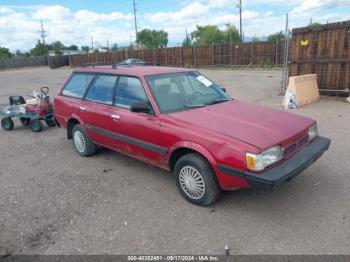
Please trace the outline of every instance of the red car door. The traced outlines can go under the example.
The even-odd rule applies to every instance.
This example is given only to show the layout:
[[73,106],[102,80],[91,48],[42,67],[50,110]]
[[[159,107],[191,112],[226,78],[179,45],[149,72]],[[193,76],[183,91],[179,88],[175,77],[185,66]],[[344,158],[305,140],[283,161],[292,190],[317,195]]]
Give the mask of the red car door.
[[55,116],[58,122],[65,127],[66,127],[68,120],[73,117],[80,114],[79,108],[81,99],[82,99],[87,88],[91,82],[95,75],[91,74],[74,73],[67,82],[58,96],[54,100],[54,104]]
[[111,147],[112,143],[111,135],[110,137],[109,133],[110,127],[114,124],[112,116],[113,112],[113,101],[114,91],[118,76],[108,75],[97,75],[94,80],[86,94],[85,98],[81,102],[79,109],[79,114],[84,123],[86,129],[90,138],[97,144],[102,145],[107,147]]
[[114,134],[113,140],[114,145],[126,153],[135,157],[151,163],[157,164],[161,163],[165,156],[167,149],[159,145],[159,137],[161,136],[159,119],[154,114],[152,108],[148,114],[131,112],[130,107],[134,102],[148,101],[148,98],[139,78],[135,77],[121,76],[118,82],[116,91],[115,106],[113,113],[114,117],[113,119],[114,123],[111,128]]

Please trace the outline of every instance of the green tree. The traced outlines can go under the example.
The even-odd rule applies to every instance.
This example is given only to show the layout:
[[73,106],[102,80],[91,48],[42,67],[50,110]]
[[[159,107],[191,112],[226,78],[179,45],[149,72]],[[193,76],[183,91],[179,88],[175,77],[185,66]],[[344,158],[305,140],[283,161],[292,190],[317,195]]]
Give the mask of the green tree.
[[184,47],[188,47],[192,45],[192,41],[190,37],[187,35],[185,39],[183,40],[182,45]]
[[144,29],[139,32],[138,31],[136,43],[144,45],[147,48],[162,48],[167,46],[168,42],[168,33],[162,30],[156,30]]
[[11,58],[12,56],[12,55],[8,48],[4,47],[0,47],[0,59],[4,59]]
[[90,51],[90,47],[88,46],[81,46],[81,50],[87,53]]
[[78,50],[78,46],[76,45],[72,45],[64,47],[64,49],[68,50],[72,50],[77,51]]
[[65,48],[64,44],[60,41],[58,41],[60,40],[56,41],[52,43],[49,45],[48,46],[49,50],[53,50],[55,53],[55,54],[59,55],[63,53],[61,51],[65,49]]
[[115,43],[114,43],[111,48],[112,51],[115,52],[118,50],[118,45]]
[[33,56],[40,56],[47,55],[48,53],[48,46],[45,45],[40,42],[40,40],[38,40],[36,45],[35,46],[35,47],[30,50],[30,55]]
[[256,36],[253,36],[251,41],[253,42],[257,42],[260,41],[260,38]]
[[279,32],[277,32],[268,36],[267,39],[268,42],[273,42],[280,41],[285,39],[285,34],[281,31]]
[[240,36],[238,31],[236,27],[232,24],[227,24],[224,26],[226,26],[225,30],[222,32],[224,36],[225,42],[230,43],[239,43],[240,41]]
[[200,45],[217,44],[223,43],[225,42],[225,38],[223,33],[216,25],[212,25],[198,26],[197,24],[197,29],[191,33],[191,38],[192,36],[193,41],[196,45]]

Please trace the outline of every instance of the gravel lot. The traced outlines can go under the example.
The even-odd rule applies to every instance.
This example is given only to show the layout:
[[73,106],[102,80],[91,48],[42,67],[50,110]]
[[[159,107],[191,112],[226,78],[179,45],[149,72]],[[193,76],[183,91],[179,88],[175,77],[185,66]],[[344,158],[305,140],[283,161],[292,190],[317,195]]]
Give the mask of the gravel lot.
[[[65,130],[57,128],[46,128],[41,134],[35,134],[18,124],[12,133],[0,130],[0,254],[191,254],[224,254],[225,244],[229,247],[232,254],[350,254],[350,159],[350,105],[340,100],[326,98],[317,103],[295,110],[295,113],[315,118],[319,123],[320,133],[332,139],[331,148],[321,159],[291,182],[283,184],[273,192],[246,190],[225,192],[217,203],[207,208],[195,206],[185,201],[177,191],[173,177],[168,173],[117,153],[102,149],[96,156],[89,158],[79,157],[74,151],[71,143],[66,140]],[[253,70],[249,71],[227,70],[200,70],[223,86],[235,98],[282,109],[279,94],[281,71]],[[60,84],[70,73],[71,69],[57,69],[38,68],[0,72],[0,103],[6,102],[9,95],[30,94],[32,90],[41,86],[50,86],[52,96],[58,92]]]

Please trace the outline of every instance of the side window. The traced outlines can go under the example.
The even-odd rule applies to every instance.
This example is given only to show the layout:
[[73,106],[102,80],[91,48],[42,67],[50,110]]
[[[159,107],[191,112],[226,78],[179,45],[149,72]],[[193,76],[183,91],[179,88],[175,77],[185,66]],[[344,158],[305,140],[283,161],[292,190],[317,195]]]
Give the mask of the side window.
[[113,105],[113,96],[115,84],[116,84],[117,76],[99,75],[101,76],[96,77],[93,83],[89,89],[87,94],[85,98],[87,100],[101,103],[109,105]]
[[139,79],[135,77],[131,77],[121,76],[119,79],[117,91],[116,96],[116,105],[121,107],[130,108],[131,105],[136,102],[147,101],[148,101],[148,99],[143,87]]
[[93,74],[82,74],[78,73],[80,74],[74,74],[64,88],[62,92],[62,94],[70,97],[77,98],[81,98],[84,96],[86,89],[92,80],[94,76]]

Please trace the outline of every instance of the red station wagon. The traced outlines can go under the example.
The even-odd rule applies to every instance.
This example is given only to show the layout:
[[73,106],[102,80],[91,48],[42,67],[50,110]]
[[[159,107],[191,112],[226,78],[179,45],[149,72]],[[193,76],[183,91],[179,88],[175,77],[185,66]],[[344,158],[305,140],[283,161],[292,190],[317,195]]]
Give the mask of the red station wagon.
[[204,206],[212,203],[219,197],[221,190],[230,190],[242,188],[254,188],[273,189],[280,183],[291,179],[313,163],[329,148],[330,140],[319,136],[316,122],[308,118],[282,111],[234,100],[220,87],[198,72],[189,69],[149,66],[116,66],[109,68],[82,68],[74,71],[64,84],[59,94],[54,101],[55,117],[59,125],[67,129],[67,138],[73,140],[73,144],[78,154],[86,157],[94,154],[98,145],[117,151],[170,171],[174,172],[178,189],[185,199],[193,203]]

